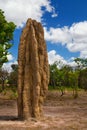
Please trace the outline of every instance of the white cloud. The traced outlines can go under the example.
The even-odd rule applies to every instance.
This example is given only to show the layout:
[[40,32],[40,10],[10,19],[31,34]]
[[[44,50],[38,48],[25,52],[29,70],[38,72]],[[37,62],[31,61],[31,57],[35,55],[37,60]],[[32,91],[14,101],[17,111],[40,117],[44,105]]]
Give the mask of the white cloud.
[[14,64],[18,64],[17,61],[13,61],[13,62],[4,63],[2,67],[3,68],[9,72],[13,71],[12,70],[11,65]]
[[76,58],[72,57],[68,60],[67,61],[61,56],[57,53],[56,52],[55,50],[52,50],[48,52],[48,56],[49,64],[52,64],[57,61],[57,62],[61,63],[57,66],[60,68],[64,65],[68,65],[72,67],[76,67],[77,65],[74,60]]
[[57,15],[59,14],[56,13],[52,14],[52,16],[53,18],[59,16]]
[[14,57],[10,54],[8,55],[7,56],[8,61],[10,61],[14,59]]
[[76,67],[77,65],[75,61],[74,62],[75,57],[70,57],[72,58],[68,59],[67,64],[68,65],[72,67]]
[[66,46],[67,49],[71,52],[80,52],[80,57],[87,57],[87,21],[85,21],[81,22],[72,24],[72,26],[70,27],[66,26],[61,28],[53,28],[51,27],[48,31],[47,28],[44,28],[45,32],[45,38],[46,40],[51,42],[54,43],[58,44],[61,43],[61,44]]
[[60,28],[53,28],[51,27],[48,31],[47,28],[44,28],[45,34],[45,38],[47,41],[51,41],[53,43],[60,43],[64,44],[69,42],[71,39],[71,35],[70,37],[68,27]]
[[[0,8],[5,11],[5,15],[7,20],[9,21],[13,21],[17,26],[23,26],[23,25],[26,21],[28,18],[32,18],[41,22],[42,18],[42,17],[45,12],[46,11],[50,13],[52,13],[52,18],[54,15],[54,17],[58,15],[55,12],[55,8],[51,5],[51,1],[49,0],[0,0]],[[45,9],[43,12],[42,7],[45,7]]]
[[87,47],[82,51],[81,52],[80,57],[83,58],[87,58]]
[[55,12],[55,8],[53,6],[52,10],[53,8],[53,12],[52,16],[53,18],[58,16],[58,13]]
[[64,60],[64,58],[63,57],[58,54],[57,54],[55,50],[50,50],[52,51],[48,52],[48,56],[49,64],[52,64],[57,61],[57,62],[61,62],[60,61],[64,64],[68,63]]

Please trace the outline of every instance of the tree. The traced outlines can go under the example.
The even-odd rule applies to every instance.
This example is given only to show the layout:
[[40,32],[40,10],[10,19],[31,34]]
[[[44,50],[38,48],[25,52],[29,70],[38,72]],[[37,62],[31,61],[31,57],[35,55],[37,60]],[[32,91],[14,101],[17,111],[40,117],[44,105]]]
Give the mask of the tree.
[[66,86],[69,86],[69,72],[73,69],[69,66],[67,65],[63,66],[65,65],[61,65],[61,69],[58,68],[58,67],[60,63],[59,62],[55,62],[51,65],[50,66],[50,84],[55,90],[56,85],[60,90],[61,92],[61,96],[63,96],[65,92],[64,91]]
[[58,75],[59,71],[58,70],[57,63],[55,62],[51,65],[50,66],[50,83],[48,83],[52,86],[53,86],[54,89],[58,84]]
[[2,86],[2,92],[5,88],[5,82],[8,77],[9,74],[8,74],[7,70],[1,69],[0,70],[0,79]]
[[13,33],[15,29],[16,25],[12,22],[7,22],[4,15],[4,13],[0,8],[0,69],[2,67],[3,63],[7,62],[8,61],[7,56],[9,54],[8,49],[10,49],[12,47],[12,43],[10,43],[13,38]]
[[86,92],[87,90],[87,68],[86,68],[82,70],[81,70],[79,75],[80,79],[79,84],[80,84],[80,88],[83,88]]
[[82,59],[84,58],[77,58],[74,60],[77,64],[77,69],[80,70],[87,67],[87,58]]
[[[87,84],[84,82],[87,82],[86,80],[87,74],[86,72],[87,68],[86,70],[87,66],[87,58],[82,59],[84,58],[77,58],[74,60],[77,64],[77,69],[76,69],[78,72],[78,87],[82,88],[80,87],[84,86],[84,88],[87,88],[85,84]],[[84,80],[83,81],[83,79],[84,79]],[[83,85],[82,86],[82,84],[83,84]]]
[[69,72],[69,84],[73,89],[73,94],[74,98],[77,98],[78,96],[78,72],[76,71],[74,72]]
[[12,69],[12,72],[10,72],[8,80],[8,82],[12,88],[13,89],[17,88],[17,84],[18,74],[18,65],[17,64],[13,64],[11,65]]
[[62,75],[62,85],[65,86],[69,86],[69,72],[72,72],[72,68],[68,65],[64,65],[61,69]]
[[65,93],[65,88],[68,87],[69,87],[69,72],[72,72],[72,68],[68,65],[65,65],[63,66],[62,67],[60,70],[60,74],[59,72],[60,75],[59,77],[61,84],[61,88],[60,86],[61,90],[61,94],[62,92],[61,96],[63,96]]

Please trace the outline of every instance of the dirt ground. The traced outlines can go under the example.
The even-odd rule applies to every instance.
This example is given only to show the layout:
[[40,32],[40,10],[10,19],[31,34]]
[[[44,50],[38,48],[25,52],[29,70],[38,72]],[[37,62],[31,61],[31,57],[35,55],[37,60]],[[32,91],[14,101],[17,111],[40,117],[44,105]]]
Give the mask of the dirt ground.
[[48,92],[48,94],[44,104],[43,111],[44,116],[41,118],[37,120],[37,119],[30,118],[28,121],[22,121],[18,120],[17,115],[17,104],[16,100],[7,100],[5,97],[4,100],[0,94],[0,130],[87,130],[87,93],[85,92],[79,92],[79,97],[76,99],[75,100],[70,92],[65,94],[63,97],[60,97],[60,93],[56,91],[57,92]]

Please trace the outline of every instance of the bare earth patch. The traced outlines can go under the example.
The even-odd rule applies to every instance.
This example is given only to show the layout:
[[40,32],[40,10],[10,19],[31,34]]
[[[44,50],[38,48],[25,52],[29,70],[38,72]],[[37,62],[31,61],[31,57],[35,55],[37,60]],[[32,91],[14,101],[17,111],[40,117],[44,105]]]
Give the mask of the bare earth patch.
[[40,119],[36,120],[36,119],[31,118],[27,121],[22,121],[18,120],[17,115],[17,104],[16,100],[7,100],[5,97],[3,100],[1,95],[0,97],[0,130],[87,130],[87,93],[85,92],[79,92],[79,96],[77,99],[73,99],[73,96],[69,93],[65,93],[67,94],[62,97],[60,97],[60,93],[58,92],[48,92],[48,94],[43,107],[44,111],[43,115],[45,115]]

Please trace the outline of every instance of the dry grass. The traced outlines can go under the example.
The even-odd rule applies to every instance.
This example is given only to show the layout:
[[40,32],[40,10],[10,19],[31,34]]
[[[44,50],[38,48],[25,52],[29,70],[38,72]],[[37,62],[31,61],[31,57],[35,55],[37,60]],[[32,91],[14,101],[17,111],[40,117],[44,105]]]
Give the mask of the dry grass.
[[0,130],[87,130],[87,93],[85,92],[79,92],[79,97],[76,99],[74,99],[71,93],[72,92],[68,92],[62,97],[60,97],[60,93],[59,92],[55,92],[51,91],[53,92],[48,92],[47,98],[46,98],[43,109],[44,111],[44,117],[43,117],[38,120],[32,119],[27,120],[29,121],[21,121],[17,120],[17,105],[16,100],[10,100],[2,99],[1,97],[0,104]]

